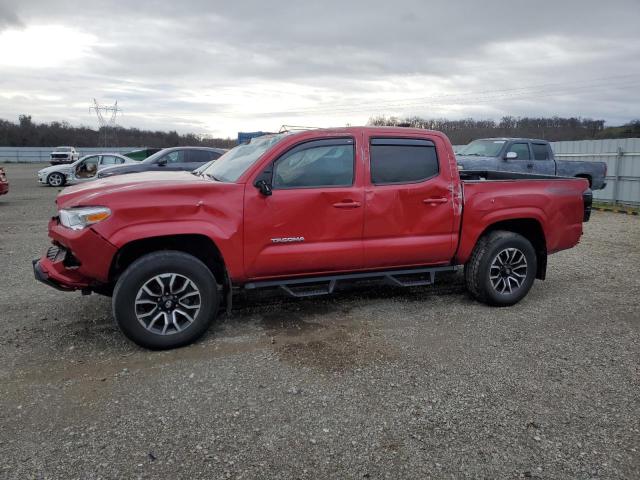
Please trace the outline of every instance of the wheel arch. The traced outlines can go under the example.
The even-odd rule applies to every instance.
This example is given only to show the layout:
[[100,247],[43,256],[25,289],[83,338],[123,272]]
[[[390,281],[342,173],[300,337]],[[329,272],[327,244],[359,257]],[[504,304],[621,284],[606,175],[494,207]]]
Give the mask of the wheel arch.
[[136,260],[146,254],[163,250],[171,250],[180,251],[192,255],[200,260],[210,269],[217,281],[222,284],[226,296],[231,288],[231,283],[223,257],[219,248],[210,237],[200,234],[172,234],[167,235],[148,237],[133,240],[121,246],[112,261],[109,273],[110,284],[115,284],[117,280],[124,270]]
[[530,241],[536,252],[537,266],[537,271],[536,278],[544,280],[546,276],[547,260],[548,255],[547,250],[545,234],[541,224],[537,219],[531,218],[518,218],[499,221],[491,224],[484,229],[478,238],[478,241],[485,236],[494,231],[499,230],[508,231],[519,234]]
[[592,188],[593,180],[592,176],[590,174],[582,173],[580,174],[575,175],[576,178],[582,178],[586,179],[589,183],[589,188]]

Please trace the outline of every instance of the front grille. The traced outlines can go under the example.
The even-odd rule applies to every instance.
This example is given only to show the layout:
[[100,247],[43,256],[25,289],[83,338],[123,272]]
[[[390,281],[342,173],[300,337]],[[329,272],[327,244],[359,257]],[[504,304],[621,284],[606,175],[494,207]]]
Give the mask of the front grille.
[[62,261],[66,268],[76,268],[81,265],[80,261],[75,257],[71,251],[59,245],[54,245],[49,247],[46,253],[47,259],[54,263]]
[[46,254],[47,259],[48,259],[53,262],[63,260],[66,254],[66,250],[64,249],[54,245],[54,246],[49,247]]

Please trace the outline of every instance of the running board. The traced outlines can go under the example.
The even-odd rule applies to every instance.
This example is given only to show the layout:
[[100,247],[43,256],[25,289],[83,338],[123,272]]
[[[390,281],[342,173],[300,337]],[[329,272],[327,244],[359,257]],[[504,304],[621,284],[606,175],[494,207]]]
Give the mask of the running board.
[[[364,279],[381,279],[393,285],[404,287],[414,287],[434,284],[436,273],[458,270],[458,266],[438,267],[370,272],[325,276],[252,282],[243,285],[245,289],[250,290],[261,288],[278,287],[291,296],[300,298],[332,294],[338,281],[344,281]],[[406,278],[418,276],[420,278]]]

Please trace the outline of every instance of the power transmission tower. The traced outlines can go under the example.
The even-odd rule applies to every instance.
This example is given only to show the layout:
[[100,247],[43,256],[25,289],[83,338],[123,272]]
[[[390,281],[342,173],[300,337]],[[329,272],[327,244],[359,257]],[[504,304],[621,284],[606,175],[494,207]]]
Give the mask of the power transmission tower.
[[113,130],[114,138],[114,146],[117,146],[117,128],[116,119],[118,112],[121,112],[116,100],[113,106],[100,105],[94,97],[93,102],[93,106],[90,107],[90,111],[94,110],[98,118],[99,128],[99,135],[102,139],[103,147],[107,147],[109,139],[109,132]]

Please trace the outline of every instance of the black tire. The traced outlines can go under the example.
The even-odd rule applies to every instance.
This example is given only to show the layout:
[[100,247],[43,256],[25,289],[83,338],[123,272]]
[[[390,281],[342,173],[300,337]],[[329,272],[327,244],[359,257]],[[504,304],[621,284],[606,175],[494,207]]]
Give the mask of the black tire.
[[[534,283],[537,271],[537,260],[535,250],[530,242],[523,236],[513,232],[505,231],[493,231],[479,239],[469,260],[465,266],[465,279],[467,288],[473,297],[484,303],[495,306],[510,306],[524,298]],[[507,262],[501,263],[512,253],[518,258],[519,262],[511,264]],[[527,261],[523,268],[522,256]]]
[[54,172],[50,174],[49,174],[47,178],[47,183],[49,186],[56,187],[61,187],[65,185],[66,181],[66,179],[64,175],[58,172]]
[[[220,297],[216,280],[209,268],[202,262],[193,256],[182,252],[166,250],[148,254],[136,260],[127,268],[117,281],[112,298],[113,313],[118,326],[129,339],[143,347],[151,349],[171,349],[190,344],[203,335],[218,312]],[[177,316],[183,323],[181,331],[174,327],[176,317],[171,317],[170,310],[164,310],[167,314],[162,313],[161,320],[163,325],[174,319],[166,333],[156,332],[160,325],[151,325],[151,330],[142,323],[148,320],[139,320],[138,316],[146,312],[138,312],[143,306],[136,303],[146,301],[139,295],[145,295],[142,289],[145,285],[149,288],[149,282],[154,281],[156,276],[161,276],[159,283],[164,282],[170,291],[172,286],[166,284],[172,275],[180,279],[188,279],[198,293],[199,306],[186,307],[196,309],[190,324],[185,317]],[[151,305],[148,309],[156,309],[153,317],[165,307],[164,294],[148,297],[159,302],[155,307]],[[175,311],[183,310],[180,298],[173,303]],[[157,286],[159,292],[161,287]]]

